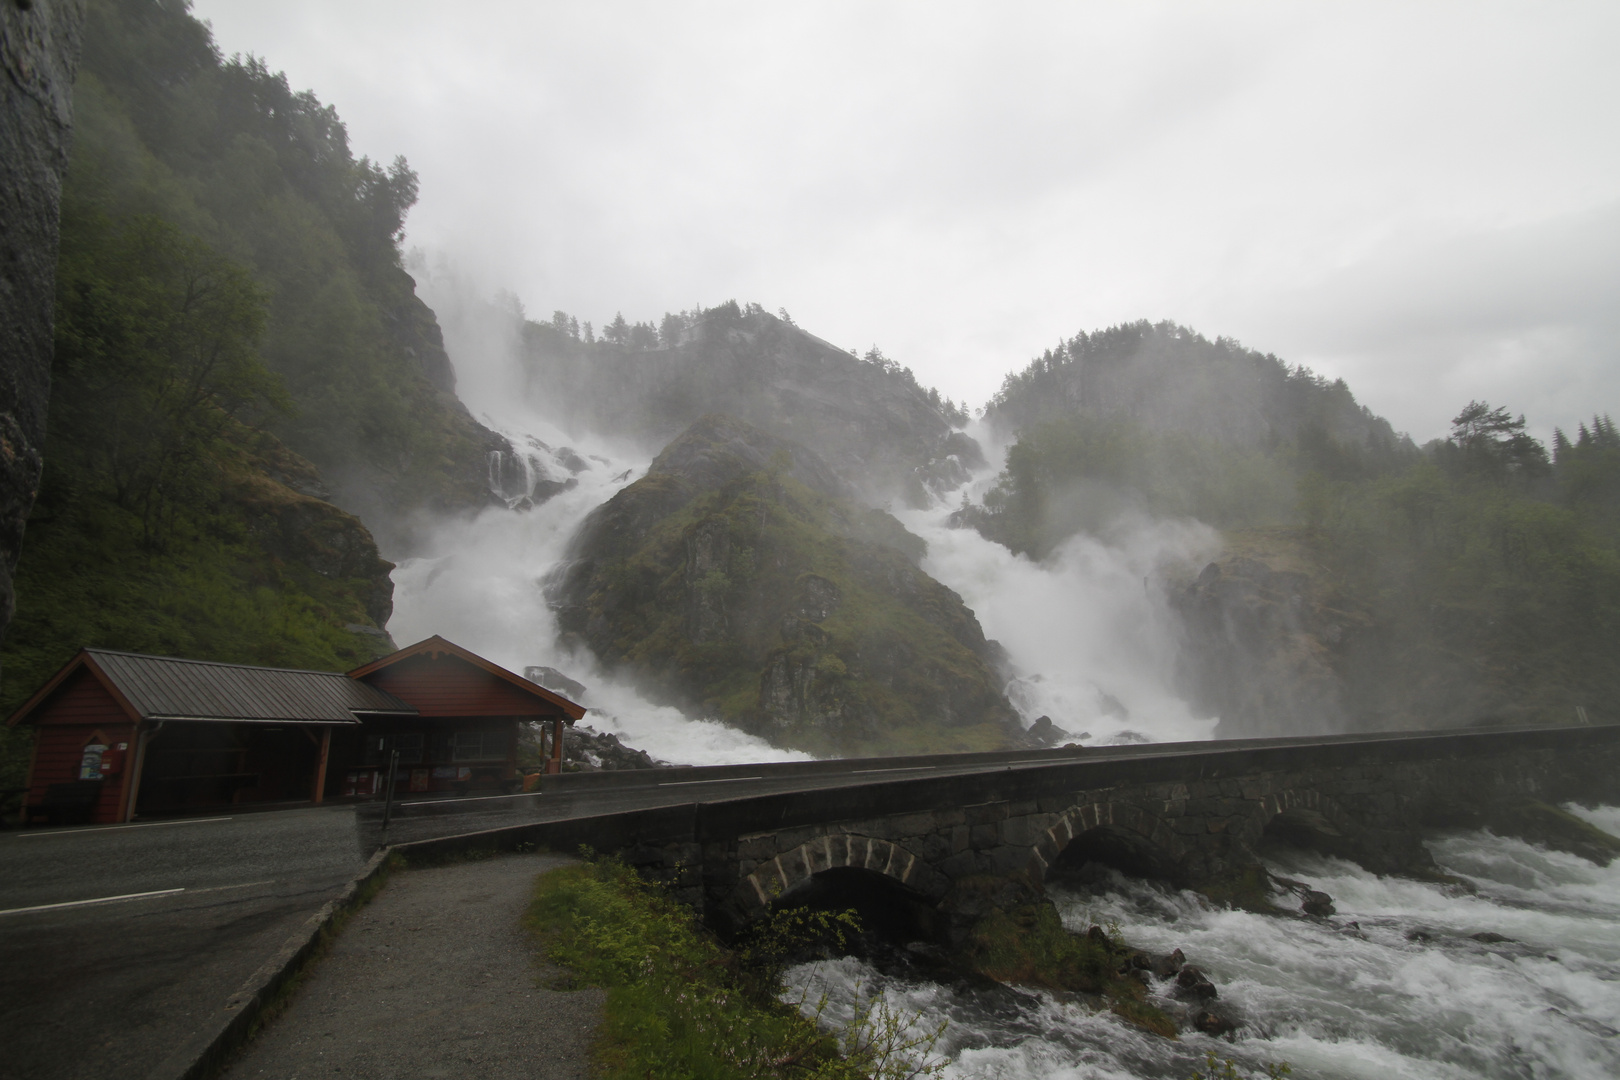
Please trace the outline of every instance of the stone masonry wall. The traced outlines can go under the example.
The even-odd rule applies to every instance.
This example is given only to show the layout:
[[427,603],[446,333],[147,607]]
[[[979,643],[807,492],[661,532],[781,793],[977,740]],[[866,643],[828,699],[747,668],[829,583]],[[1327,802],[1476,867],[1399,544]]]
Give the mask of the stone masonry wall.
[[[814,874],[833,867],[858,867],[886,875],[932,904],[947,901],[953,884],[969,877],[1014,877],[1039,890],[1049,867],[1076,837],[1103,828],[1157,853],[1177,886],[1200,888],[1259,863],[1256,848],[1269,821],[1287,811],[1310,811],[1339,836],[1343,852],[1377,873],[1425,873],[1435,868],[1419,832],[1435,807],[1521,795],[1552,801],[1581,795],[1582,769],[1572,777],[1555,750],[1530,750],[1471,760],[1420,761],[1256,772],[1251,775],[1085,789],[1031,799],[1002,800],[922,812],[827,822],[738,837],[733,853],[711,843],[705,851],[704,905],[723,910],[725,922],[746,922]],[[1585,752],[1586,773],[1613,778],[1620,763],[1616,750]]]

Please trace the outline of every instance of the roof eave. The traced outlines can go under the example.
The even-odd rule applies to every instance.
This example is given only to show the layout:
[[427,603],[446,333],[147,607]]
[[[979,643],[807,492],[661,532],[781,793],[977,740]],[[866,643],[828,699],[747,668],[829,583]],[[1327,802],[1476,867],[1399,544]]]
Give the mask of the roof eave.
[[48,682],[7,718],[6,725],[11,728],[22,722],[49,698],[73,673],[81,668],[89,670],[92,675],[113,698],[131,722],[140,722],[142,714],[118,687],[115,682],[95,661],[94,654],[88,648],[81,648]]
[[150,721],[174,722],[228,723],[279,725],[310,725],[357,726],[362,722],[353,716],[347,719],[323,718],[228,717],[199,715],[150,715],[144,718]]
[[350,678],[361,680],[410,657],[426,653],[443,652],[449,653],[557,707],[571,726],[586,714],[586,708],[483,657],[438,635],[432,636],[348,672]]

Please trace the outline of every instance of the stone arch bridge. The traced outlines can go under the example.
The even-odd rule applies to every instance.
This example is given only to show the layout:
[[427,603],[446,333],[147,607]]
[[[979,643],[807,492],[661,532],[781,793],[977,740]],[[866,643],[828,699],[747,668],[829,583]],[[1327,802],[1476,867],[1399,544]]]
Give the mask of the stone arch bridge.
[[[855,874],[883,884],[935,934],[950,938],[971,924],[987,882],[1011,882],[1038,894],[1051,873],[1090,860],[1221,895],[1259,866],[1258,847],[1267,834],[1354,860],[1373,872],[1427,876],[1439,873],[1420,835],[1430,825],[1488,826],[1607,860],[1603,844],[1550,806],[1566,800],[1620,802],[1620,725],[1258,740],[1058,751],[678,770],[678,784],[645,774],[594,774],[561,781],[583,809],[591,790],[627,791],[650,784],[691,794],[662,806],[570,817],[409,845],[423,853],[539,843],[563,851],[588,843],[674,881],[678,895],[720,929],[737,929],[763,914],[775,901],[820,877]],[[757,780],[774,769],[791,790],[733,798],[714,798],[730,779]],[[943,761],[957,772],[929,776]]]

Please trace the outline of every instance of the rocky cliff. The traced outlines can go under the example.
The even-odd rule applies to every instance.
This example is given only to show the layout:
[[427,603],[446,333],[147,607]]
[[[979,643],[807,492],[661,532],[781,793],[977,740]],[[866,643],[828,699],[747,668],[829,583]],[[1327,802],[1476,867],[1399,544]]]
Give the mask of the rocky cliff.
[[1171,604],[1182,618],[1185,637],[1178,674],[1182,690],[1198,708],[1221,717],[1217,735],[1231,739],[1325,732],[1400,730],[1494,724],[1570,723],[1580,716],[1545,687],[1505,666],[1489,638],[1494,618],[1442,603],[1420,603],[1421,611],[1406,610],[1412,597],[1383,596],[1344,582],[1320,554],[1309,530],[1265,529],[1225,534],[1223,552],[1194,578],[1170,589]]
[[862,508],[846,497],[847,486],[817,455],[733,418],[709,414],[671,442],[644,476],[590,515],[573,544],[572,556],[547,585],[564,634],[587,645],[606,663],[620,667],[660,698],[754,731],[781,745],[840,754],[982,748],[1015,744],[1023,735],[995,670],[998,651],[958,596],[916,567],[922,543],[884,512]]
[[84,8],[72,0],[0,0],[0,243],[0,385],[0,639],[10,623],[15,607],[13,576],[21,550],[24,526],[40,482],[50,377],[60,186],[67,162],[71,115],[71,90],[77,66]]
[[1261,737],[1345,730],[1349,723],[1345,669],[1371,629],[1371,618],[1331,586],[1331,577],[1288,532],[1279,530],[1228,537],[1227,549],[1191,580],[1170,591],[1171,604],[1183,619],[1186,638],[1178,674],[1191,705],[1220,717],[1220,737]]

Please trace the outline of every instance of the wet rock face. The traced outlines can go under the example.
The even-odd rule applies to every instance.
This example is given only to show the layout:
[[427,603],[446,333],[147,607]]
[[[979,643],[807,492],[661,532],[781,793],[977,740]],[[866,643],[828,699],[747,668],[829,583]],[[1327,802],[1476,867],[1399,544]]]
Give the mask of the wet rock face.
[[15,610],[12,575],[17,565],[26,518],[32,507],[40,478],[53,346],[54,289],[61,181],[66,165],[71,122],[71,90],[77,66],[84,7],[74,0],[0,0],[0,66],[4,83],[4,101],[0,111],[0,323],[5,329],[0,335],[0,637]]
[[1349,724],[1344,676],[1347,652],[1370,621],[1364,613],[1338,607],[1318,576],[1283,559],[1265,559],[1230,553],[1205,567],[1196,579],[1171,593],[1171,602],[1182,618],[1187,637],[1179,680],[1199,707],[1221,717],[1219,734],[1225,737],[1250,737],[1344,730]]

